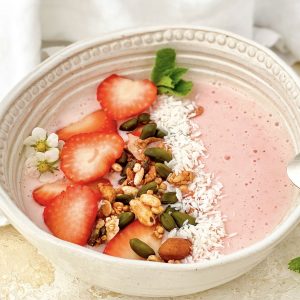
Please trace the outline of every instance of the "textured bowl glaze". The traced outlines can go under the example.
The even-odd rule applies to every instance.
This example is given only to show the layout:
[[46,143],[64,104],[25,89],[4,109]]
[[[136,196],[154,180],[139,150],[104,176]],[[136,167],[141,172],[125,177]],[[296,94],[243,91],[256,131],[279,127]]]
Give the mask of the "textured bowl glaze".
[[25,79],[1,102],[0,113],[0,170],[1,194],[0,207],[11,223],[35,246],[56,265],[92,284],[117,292],[133,295],[146,296],[175,296],[193,293],[216,286],[231,280],[248,271],[266,257],[272,250],[298,223],[300,216],[299,198],[296,194],[293,205],[285,218],[270,235],[263,240],[245,249],[214,261],[187,265],[177,265],[128,260],[112,257],[60,240],[42,230],[27,217],[20,188],[21,169],[24,159],[22,152],[22,142],[35,126],[46,124],[48,117],[76,93],[95,88],[98,82],[108,74],[115,73],[136,77],[149,76],[156,49],[168,46],[177,49],[179,64],[190,68],[189,77],[193,79],[212,77],[230,82],[256,96],[257,101],[267,101],[267,105],[275,107],[282,116],[293,139],[295,152],[300,150],[300,87],[295,74],[274,53],[251,41],[224,31],[207,28],[159,27],[112,34],[99,38],[76,43],[53,56],[40,65]]

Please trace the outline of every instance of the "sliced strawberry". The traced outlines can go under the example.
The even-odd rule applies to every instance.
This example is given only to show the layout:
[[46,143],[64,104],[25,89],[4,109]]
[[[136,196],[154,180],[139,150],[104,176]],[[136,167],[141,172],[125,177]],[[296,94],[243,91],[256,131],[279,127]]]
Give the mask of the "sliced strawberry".
[[97,98],[105,112],[112,118],[115,120],[120,120],[128,118],[138,114],[148,109],[157,98],[157,88],[152,82],[146,79],[144,80],[133,80],[120,76],[114,74],[102,81],[98,87],[97,94]]
[[78,121],[67,126],[57,131],[60,140],[68,140],[72,136],[82,133],[97,132],[106,132],[104,133],[116,132],[117,128],[116,122],[109,117],[107,115],[103,110],[98,110],[84,117]]
[[106,246],[103,253],[108,255],[130,259],[137,259],[141,260],[142,258],[135,253],[131,248],[129,242],[132,238],[137,238],[149,245],[156,253],[161,244],[161,240],[156,238],[153,233],[154,233],[156,225],[152,226],[153,227],[146,226],[142,224],[137,220],[130,224],[117,234]]
[[135,129],[135,130],[130,133],[135,136],[140,137],[141,134],[144,126],[141,126]]
[[61,168],[67,178],[74,182],[82,184],[94,181],[108,173],[115,160],[121,156],[124,145],[124,141],[118,134],[114,133],[109,134],[94,132],[96,133],[85,133],[76,135],[67,140],[61,152]]
[[97,198],[94,192],[86,186],[69,186],[66,191],[63,192],[52,201],[44,210],[44,214],[43,214],[45,223],[53,234],[60,239],[81,245],[85,245],[90,235],[96,218],[98,207]]
[[48,205],[51,201],[63,191],[65,191],[67,187],[70,184],[66,181],[64,181],[60,180],[52,183],[47,183],[35,189],[32,194],[34,200],[39,204],[44,206]]
[[110,185],[111,187],[111,183],[108,179],[104,178],[101,178],[97,180],[89,183],[85,185],[87,185],[97,196],[99,200],[102,196],[102,195],[98,187],[99,182],[100,183],[103,183],[105,185]]

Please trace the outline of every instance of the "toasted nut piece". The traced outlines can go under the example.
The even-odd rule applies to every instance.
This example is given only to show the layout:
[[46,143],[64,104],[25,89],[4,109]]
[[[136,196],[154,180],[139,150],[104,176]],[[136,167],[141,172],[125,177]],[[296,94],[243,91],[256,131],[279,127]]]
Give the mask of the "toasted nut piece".
[[167,231],[171,231],[173,229],[177,227],[175,221],[171,215],[167,212],[164,212],[164,213],[160,215],[160,221],[163,226]]
[[145,205],[140,201],[138,199],[134,199],[130,201],[130,206],[132,211],[136,216],[141,223],[147,226],[151,226],[154,225],[155,221],[155,219],[150,207]]
[[163,262],[163,260],[159,257],[155,255],[150,255],[149,257],[148,255],[147,261],[158,262]]
[[161,204],[161,202],[159,198],[153,195],[147,194],[143,194],[140,196],[140,200],[142,203],[152,207],[159,207]]
[[110,217],[108,217],[107,216],[105,225],[106,229],[106,236],[108,241],[110,241],[119,231],[119,221],[118,217],[114,216]]
[[132,169],[128,168],[126,170],[126,177],[128,184],[132,184],[133,183],[135,174]]
[[185,222],[188,221],[188,223],[192,225],[196,225],[196,221],[195,218],[185,213],[177,211],[176,211],[172,213],[172,217],[173,217],[178,227],[182,227]]
[[184,185],[188,184],[193,181],[194,177],[194,173],[189,171],[184,171],[178,174],[172,173],[168,176],[167,181],[172,184],[178,186]]
[[156,171],[155,166],[150,166],[149,170],[145,177],[144,184],[146,184],[150,182],[155,180],[157,173],[156,175]]
[[161,183],[159,187],[160,189],[165,190],[167,189],[167,185],[165,183]]
[[103,200],[101,201],[100,212],[101,214],[106,217],[110,216],[112,212],[112,208],[111,203],[107,200]]
[[146,194],[151,195],[155,194],[154,193],[153,190],[148,190],[146,193]]
[[134,213],[130,212],[125,212],[119,215],[119,228],[122,229],[124,228],[132,222],[135,218],[135,217]]
[[162,179],[160,178],[156,178],[155,181],[159,186],[162,182]]
[[157,183],[153,181],[151,182],[150,182],[146,184],[143,185],[139,190],[137,195],[139,196],[143,194],[147,193],[148,190],[153,190],[151,191],[156,192],[157,190]]
[[134,184],[135,186],[139,186],[142,182],[144,175],[144,169],[142,168],[135,174],[134,179]]
[[145,155],[158,162],[163,162],[167,161],[168,162],[172,159],[172,155],[171,152],[166,150],[162,148],[154,147],[150,147],[152,148],[147,148],[144,152]]
[[176,192],[167,192],[163,194],[161,201],[164,204],[173,204],[177,202],[178,200],[176,194]]
[[114,163],[111,168],[112,168],[112,170],[116,171],[114,172],[119,172],[119,174],[122,170],[122,166],[120,164],[116,163]]
[[204,110],[205,109],[201,106],[198,106],[195,110],[195,116],[199,116],[203,114]]
[[169,238],[161,245],[158,251],[158,252],[160,256],[164,261],[175,260],[180,260],[186,257],[190,254],[191,250],[192,243],[187,239],[181,238]]
[[117,215],[121,214],[123,211],[124,204],[121,202],[114,202],[113,205],[114,210]]
[[141,164],[139,163],[135,163],[134,167],[133,168],[133,172],[136,173],[139,171],[140,171],[141,167]]
[[122,191],[123,189],[124,194],[129,195],[131,195],[136,196],[138,193],[138,189],[136,187],[128,186],[122,186]]
[[99,183],[98,186],[100,192],[101,192],[103,199],[108,200],[110,202],[114,201],[116,197],[116,192],[112,186],[108,185],[104,185],[103,183]]
[[155,214],[157,215],[162,213],[164,210],[165,209],[161,206],[157,207],[151,207],[151,211]]
[[128,212],[130,209],[129,205],[124,205],[123,210],[124,212]]
[[146,259],[151,255],[155,255],[155,253],[153,249],[148,245],[142,241],[136,238],[134,238],[129,241],[131,249],[137,254],[142,257]]
[[155,237],[159,239],[161,239],[163,236],[164,232],[164,228],[162,226],[158,225],[157,227],[156,225],[156,228],[154,232]]

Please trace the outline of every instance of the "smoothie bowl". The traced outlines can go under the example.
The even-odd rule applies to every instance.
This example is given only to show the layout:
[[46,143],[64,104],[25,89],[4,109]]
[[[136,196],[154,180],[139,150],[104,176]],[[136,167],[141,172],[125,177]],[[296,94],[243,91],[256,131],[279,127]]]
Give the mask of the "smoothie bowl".
[[1,196],[0,207],[13,225],[34,245],[56,265],[94,285],[127,294],[145,296],[177,296],[204,290],[226,282],[248,271],[266,257],[275,245],[293,229],[300,217],[298,193],[288,181],[285,169],[288,161],[300,150],[300,95],[299,84],[292,71],[271,52],[252,42],[226,32],[203,28],[156,28],[113,35],[78,43],[55,55],[42,64],[25,80],[15,88],[2,104],[0,131],[0,164]]

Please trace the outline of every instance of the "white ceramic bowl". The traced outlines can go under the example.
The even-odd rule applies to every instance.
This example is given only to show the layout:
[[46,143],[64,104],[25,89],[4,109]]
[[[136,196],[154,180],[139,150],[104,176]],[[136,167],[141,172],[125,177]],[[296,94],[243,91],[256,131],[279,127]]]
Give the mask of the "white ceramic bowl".
[[47,117],[67,101],[77,94],[94,92],[98,82],[108,74],[116,73],[134,76],[148,76],[157,49],[168,46],[176,48],[179,64],[190,68],[189,74],[192,79],[212,76],[232,83],[256,96],[257,101],[266,101],[280,112],[293,138],[295,151],[300,152],[300,88],[295,75],[278,57],[268,50],[251,41],[227,32],[206,28],[169,28],[150,28],[114,34],[91,40],[79,42],[58,53],[37,67],[29,76],[16,86],[10,94],[1,102],[0,112],[1,116],[0,131],[0,168],[1,194],[0,207],[13,225],[52,262],[93,285],[103,287],[116,292],[142,296],[175,296],[193,293],[213,287],[234,279],[249,270],[265,258],[272,250],[294,227],[298,223],[300,214],[299,200],[296,196],[288,214],[272,233],[261,241],[243,250],[214,261],[201,263],[175,265],[128,260],[107,256],[85,248],[58,239],[37,227],[27,216],[20,189],[20,172],[24,159],[21,154],[22,142],[35,126],[42,125],[47,121]]

